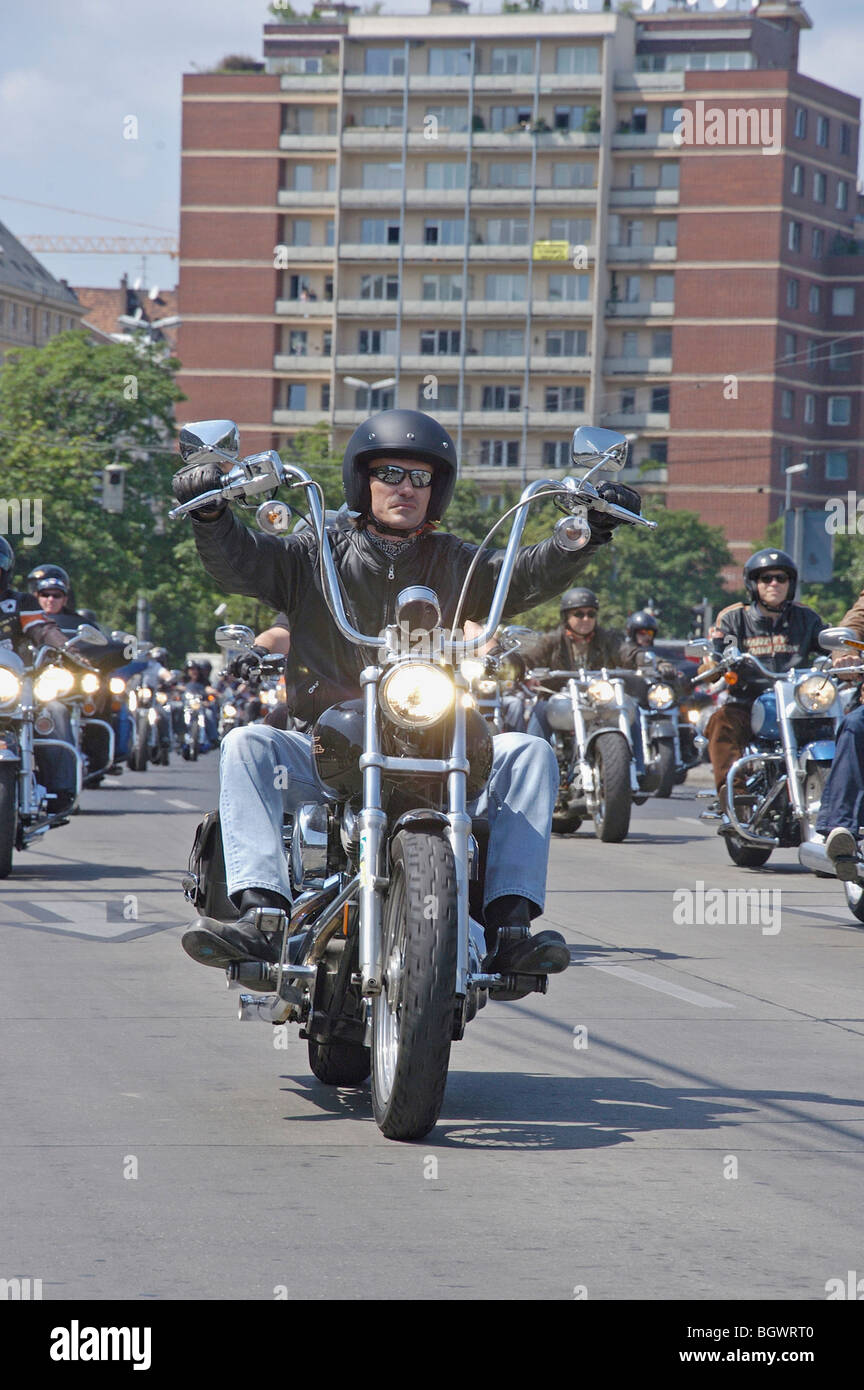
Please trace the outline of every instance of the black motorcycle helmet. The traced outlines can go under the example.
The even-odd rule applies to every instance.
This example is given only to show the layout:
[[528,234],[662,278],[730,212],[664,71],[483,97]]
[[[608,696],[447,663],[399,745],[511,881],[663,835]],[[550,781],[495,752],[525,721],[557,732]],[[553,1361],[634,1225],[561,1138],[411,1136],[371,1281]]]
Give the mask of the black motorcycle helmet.
[[647,610],[638,610],[628,617],[626,624],[626,635],[633,640],[637,631],[649,629],[655,636],[660,628],[654,615]]
[[758,601],[757,579],[760,572],[777,569],[785,571],[789,576],[790,582],[785,602],[791,601],[794,597],[797,587],[798,571],[794,561],[787,553],[781,550],[765,548],[752,555],[745,564],[743,573],[746,588],[752,603]]
[[430,416],[418,411],[393,409],[372,416],[356,429],[346,446],[342,468],[344,493],[350,510],[363,516],[370,512],[371,500],[365,464],[377,457],[400,456],[434,464],[436,468],[424,524],[440,520],[452,498],[457,472],[456,447],[450,435]]
[[71,582],[68,574],[60,565],[48,564],[41,564],[30,571],[27,577],[27,587],[30,594],[35,595],[39,591],[40,583],[45,580],[51,580],[59,587],[63,587],[68,595],[71,589]]
[[0,536],[0,592],[4,591],[9,586],[15,563],[15,554],[13,548],[4,536]]
[[560,612],[562,619],[568,611],[575,608],[591,607],[599,610],[599,601],[595,593],[588,588],[576,587],[567,590],[560,597]]

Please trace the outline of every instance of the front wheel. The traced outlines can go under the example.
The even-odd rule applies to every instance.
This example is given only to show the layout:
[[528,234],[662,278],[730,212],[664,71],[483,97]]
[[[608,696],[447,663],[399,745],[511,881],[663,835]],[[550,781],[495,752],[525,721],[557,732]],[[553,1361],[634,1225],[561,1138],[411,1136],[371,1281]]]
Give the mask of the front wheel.
[[8,877],[11,872],[17,829],[17,765],[8,765],[0,769],[0,879]]
[[772,854],[772,847],[765,848],[747,843],[737,836],[728,834],[723,836],[729,856],[738,867],[756,868],[765,864]]
[[423,1138],[437,1122],[444,1096],[452,1040],[458,928],[456,873],[450,843],[429,833],[402,831],[392,841],[390,882],[382,931],[382,990],[373,1000],[372,1097],[375,1119],[385,1137],[405,1141]]
[[666,799],[670,797],[676,781],[676,765],[674,743],[668,739],[661,739],[658,745],[658,766],[659,784],[654,795],[660,799]]
[[844,882],[844,889],[848,907],[858,922],[864,923],[864,887],[860,883]]
[[618,732],[609,732],[598,735],[594,745],[595,773],[597,781],[597,805],[594,813],[595,833],[603,843],[617,843],[623,840],[628,833],[631,813],[632,797],[630,781],[630,749],[626,738]]
[[140,721],[140,725],[136,735],[135,745],[128,756],[127,763],[130,770],[137,771],[145,771],[147,767],[148,757],[149,725],[144,721]]

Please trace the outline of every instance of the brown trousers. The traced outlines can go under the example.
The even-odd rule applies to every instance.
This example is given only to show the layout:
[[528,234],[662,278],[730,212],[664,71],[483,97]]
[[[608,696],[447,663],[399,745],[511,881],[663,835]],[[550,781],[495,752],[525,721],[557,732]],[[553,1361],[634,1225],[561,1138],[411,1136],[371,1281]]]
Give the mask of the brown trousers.
[[732,764],[740,755],[750,736],[750,708],[736,705],[722,705],[717,708],[709,719],[705,730],[709,745],[709,754],[718,793],[725,783],[727,773]]

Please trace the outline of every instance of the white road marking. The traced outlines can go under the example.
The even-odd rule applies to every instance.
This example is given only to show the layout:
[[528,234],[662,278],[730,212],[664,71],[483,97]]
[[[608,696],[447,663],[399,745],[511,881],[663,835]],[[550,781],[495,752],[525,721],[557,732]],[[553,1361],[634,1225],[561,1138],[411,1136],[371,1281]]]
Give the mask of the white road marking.
[[137,787],[132,789],[137,794],[152,796],[156,796],[157,792],[150,788]]
[[123,901],[121,897],[118,901],[118,911],[109,914],[107,900],[64,902],[59,912],[57,902],[47,901],[35,901],[26,905],[14,903],[4,904],[4,915],[9,908],[31,925],[39,924],[56,931],[68,930],[76,934],[105,939],[123,935],[140,925],[137,919],[124,919],[122,915]]
[[674,983],[651,976],[624,966],[593,965],[592,968],[617,976],[639,985],[677,997],[687,1002],[706,1008],[736,1008],[734,1004],[716,999],[711,996],[688,989]]
[[184,810],[193,810],[197,811],[198,809],[195,805],[182,800],[168,798],[165,803]]

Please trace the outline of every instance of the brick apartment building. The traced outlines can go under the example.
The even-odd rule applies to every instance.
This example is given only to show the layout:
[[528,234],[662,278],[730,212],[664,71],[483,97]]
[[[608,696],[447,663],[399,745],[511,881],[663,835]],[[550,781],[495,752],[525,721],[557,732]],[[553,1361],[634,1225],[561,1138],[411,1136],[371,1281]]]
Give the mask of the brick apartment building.
[[394,404],[428,409],[457,437],[463,474],[490,491],[567,466],[569,434],[580,423],[602,424],[632,435],[630,477],[723,528],[740,553],[783,508],[787,467],[808,463],[791,478],[793,505],[813,505],[859,482],[864,260],[854,254],[859,101],[797,72],[799,33],[811,23],[798,0],[762,0],[752,12],[674,8],[635,17],[605,12],[470,14],[462,0],[433,0],[429,16],[366,16],[342,4],[319,10],[315,22],[265,25],[262,71],[186,75],[184,82],[179,355],[185,419],[228,415],[241,425],[244,448],[281,447],[295,431],[325,419],[337,448],[370,410]]

